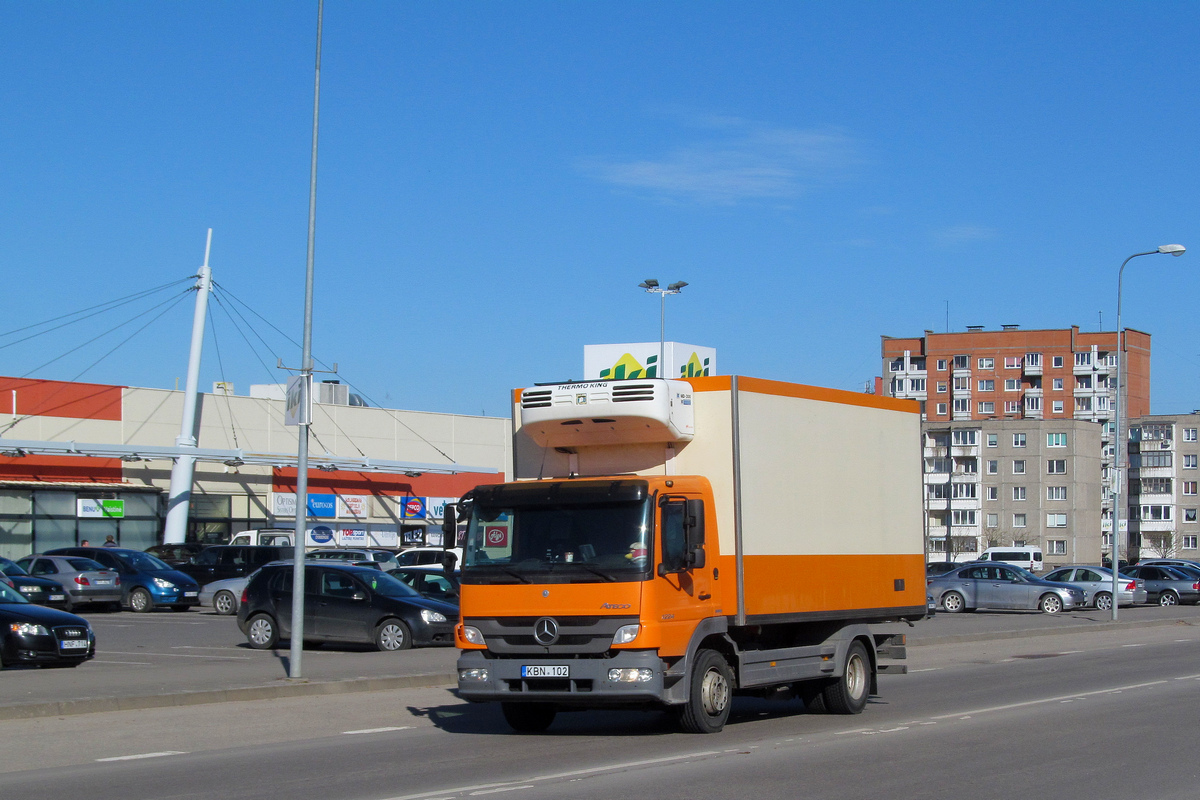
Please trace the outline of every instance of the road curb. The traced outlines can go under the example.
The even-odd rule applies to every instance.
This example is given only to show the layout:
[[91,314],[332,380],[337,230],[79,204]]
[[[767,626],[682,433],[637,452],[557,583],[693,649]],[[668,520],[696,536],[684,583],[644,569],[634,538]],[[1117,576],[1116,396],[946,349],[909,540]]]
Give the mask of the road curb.
[[124,711],[242,701],[343,694],[413,688],[432,688],[456,685],[457,673],[433,674],[352,679],[343,681],[297,682],[282,682],[270,685],[176,693],[172,694],[97,698],[0,706],[0,720],[27,719],[117,711]]

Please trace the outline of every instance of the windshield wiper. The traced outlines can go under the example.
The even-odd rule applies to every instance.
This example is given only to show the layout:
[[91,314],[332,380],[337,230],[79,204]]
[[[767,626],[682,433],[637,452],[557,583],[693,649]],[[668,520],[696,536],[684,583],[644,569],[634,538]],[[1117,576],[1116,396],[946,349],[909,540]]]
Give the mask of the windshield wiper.
[[494,568],[510,576],[515,578],[524,583],[529,584],[533,582],[532,580],[521,573],[515,570],[505,567],[497,565],[489,565]]
[[616,578],[594,566],[585,562],[566,562],[554,565],[557,567],[578,567],[602,578],[608,582],[615,582]]

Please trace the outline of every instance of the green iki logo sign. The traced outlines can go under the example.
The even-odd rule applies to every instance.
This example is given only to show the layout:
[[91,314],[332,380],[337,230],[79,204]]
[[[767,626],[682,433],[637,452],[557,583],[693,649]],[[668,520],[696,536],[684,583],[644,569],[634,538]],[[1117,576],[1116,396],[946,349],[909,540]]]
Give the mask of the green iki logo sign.
[[[600,380],[615,380],[659,377],[658,355],[648,355],[644,366],[631,353],[624,353],[612,367],[600,371]],[[706,358],[701,360],[697,353],[693,352],[688,360],[680,366],[678,377],[682,378],[708,376],[710,368],[710,359]]]
[[78,499],[77,504],[77,516],[81,518],[103,518],[120,519],[124,518],[124,499]]

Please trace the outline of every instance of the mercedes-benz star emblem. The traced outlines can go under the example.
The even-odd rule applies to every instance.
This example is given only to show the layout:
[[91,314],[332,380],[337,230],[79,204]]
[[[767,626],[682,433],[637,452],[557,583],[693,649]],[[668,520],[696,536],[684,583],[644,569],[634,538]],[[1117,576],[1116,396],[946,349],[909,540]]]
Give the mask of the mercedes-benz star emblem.
[[552,618],[544,617],[537,620],[534,624],[533,634],[535,641],[544,646],[548,646],[554,644],[559,637],[559,630],[558,623]]

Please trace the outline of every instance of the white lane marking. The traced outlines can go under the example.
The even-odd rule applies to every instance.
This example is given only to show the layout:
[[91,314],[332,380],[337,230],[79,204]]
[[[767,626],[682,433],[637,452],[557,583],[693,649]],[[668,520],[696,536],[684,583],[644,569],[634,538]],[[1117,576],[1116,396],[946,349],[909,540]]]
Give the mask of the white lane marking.
[[1120,646],[1126,648],[1132,648],[1145,646],[1145,643],[1137,643],[1133,644],[1126,644]]
[[96,762],[109,762],[135,760],[185,754],[185,751],[162,751],[158,752],[95,759]]
[[125,665],[130,665],[153,666],[153,662],[130,662],[112,661],[97,659],[93,659],[91,663],[102,664]]
[[523,783],[554,781],[575,777],[628,770],[643,767],[721,755],[720,751],[699,751],[693,753],[631,762],[627,762],[526,778],[524,782],[518,781],[451,788],[444,788],[416,794],[386,798],[386,800],[430,800],[447,795],[460,795],[466,793],[475,793],[488,789],[495,789],[510,786],[517,788],[525,788]]
[[944,668],[922,668],[920,669],[910,669],[909,673],[925,672],[932,671],[938,671]]
[[1195,675],[1183,676],[1175,678],[1175,680],[1191,680],[1200,679],[1200,674]]
[[935,720],[957,718],[967,718],[971,715],[1000,711],[1062,701],[1069,699],[1076,699],[1098,695],[1119,693],[1123,691],[1165,684],[1167,680],[1160,680],[1106,689],[1015,703],[963,712],[934,716],[929,719]]
[[109,651],[103,650],[104,654],[109,655],[135,655],[144,657],[149,656],[184,658],[193,658],[215,660],[251,660],[253,657],[245,656],[218,656],[149,652],[145,651],[139,652]]
[[516,790],[534,788],[532,784],[526,784],[528,785],[509,786],[482,790],[471,792],[469,796],[476,796],[485,795]]
[[1085,652],[1081,650],[1074,650],[1072,651],[1062,651],[1059,655],[1077,654]]
[[384,727],[369,729],[347,731],[343,731],[341,735],[346,735],[369,734],[407,730],[412,728],[412,726],[403,726],[397,727],[393,726],[391,727]]

